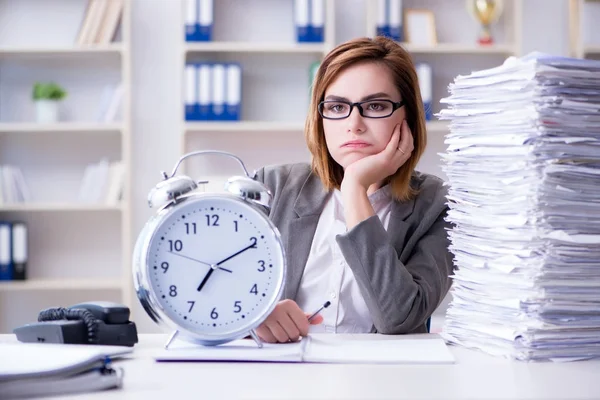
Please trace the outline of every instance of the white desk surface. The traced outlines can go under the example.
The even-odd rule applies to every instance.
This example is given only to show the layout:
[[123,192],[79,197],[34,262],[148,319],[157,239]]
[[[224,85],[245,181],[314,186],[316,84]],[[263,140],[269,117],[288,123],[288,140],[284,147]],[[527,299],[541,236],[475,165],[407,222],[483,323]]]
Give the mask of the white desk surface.
[[[75,399],[150,399],[171,400],[187,398],[202,399],[425,399],[600,399],[600,360],[583,361],[566,363],[532,363],[513,361],[454,346],[449,346],[457,361],[452,365],[359,365],[280,363],[159,363],[154,361],[153,354],[164,346],[167,335],[142,334],[131,358],[114,364],[124,367],[124,388],[69,397]],[[364,336],[386,340],[401,340],[405,338],[434,338],[435,334],[396,336],[374,335],[351,335],[359,339]],[[0,335],[0,343],[17,341],[14,335]]]

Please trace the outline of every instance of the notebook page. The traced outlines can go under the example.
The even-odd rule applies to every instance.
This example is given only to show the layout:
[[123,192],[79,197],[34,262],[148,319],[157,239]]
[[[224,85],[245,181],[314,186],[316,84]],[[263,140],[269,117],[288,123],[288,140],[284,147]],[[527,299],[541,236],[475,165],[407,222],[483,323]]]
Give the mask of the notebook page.
[[216,346],[205,346],[179,341],[173,343],[168,350],[162,349],[156,353],[154,358],[158,361],[251,361],[274,362],[298,362],[302,361],[303,348],[305,344],[304,340],[293,343],[279,343],[275,344],[263,343],[263,347],[259,348],[254,340],[243,339]]
[[328,363],[354,363],[385,364],[451,364],[455,362],[454,357],[447,347],[443,339],[433,339],[429,338],[417,339],[411,339],[383,340],[340,338],[335,335],[311,335],[310,340],[305,352],[303,361],[307,362]]

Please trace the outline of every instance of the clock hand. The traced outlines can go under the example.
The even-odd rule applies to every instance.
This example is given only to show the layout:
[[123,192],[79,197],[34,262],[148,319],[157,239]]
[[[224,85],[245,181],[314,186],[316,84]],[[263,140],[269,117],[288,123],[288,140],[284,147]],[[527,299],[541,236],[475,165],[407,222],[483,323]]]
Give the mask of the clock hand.
[[197,289],[198,292],[200,292],[214,271],[215,269],[212,265],[211,268],[207,273],[200,284]]
[[224,259],[221,261],[213,265],[211,265],[211,268],[207,273],[200,284],[197,289],[198,292],[200,292],[214,271],[215,269],[220,268],[219,265],[242,253],[247,250],[251,248],[256,248],[256,243],[254,243]]
[[256,243],[254,243],[250,245],[241,250],[226,258],[215,264],[217,266],[224,263],[234,257],[238,255],[251,248],[256,248]]
[[[176,253],[172,251],[169,252],[169,253],[188,259],[211,267],[212,269],[212,265],[210,264],[191,257],[178,253]],[[228,269],[220,267],[217,267],[220,269],[227,272],[232,273],[232,271]]]

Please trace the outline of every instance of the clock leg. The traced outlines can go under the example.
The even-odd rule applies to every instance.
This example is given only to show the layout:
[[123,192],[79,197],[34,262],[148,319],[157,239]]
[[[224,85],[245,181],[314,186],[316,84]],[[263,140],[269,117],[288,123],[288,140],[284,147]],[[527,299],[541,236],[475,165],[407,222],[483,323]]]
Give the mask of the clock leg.
[[167,351],[168,348],[171,344],[176,338],[180,332],[177,330],[173,332],[166,343],[164,347]]
[[261,348],[263,347],[263,344],[261,340],[257,334],[255,330],[251,330],[250,333],[250,334],[253,339],[257,344],[258,347]]

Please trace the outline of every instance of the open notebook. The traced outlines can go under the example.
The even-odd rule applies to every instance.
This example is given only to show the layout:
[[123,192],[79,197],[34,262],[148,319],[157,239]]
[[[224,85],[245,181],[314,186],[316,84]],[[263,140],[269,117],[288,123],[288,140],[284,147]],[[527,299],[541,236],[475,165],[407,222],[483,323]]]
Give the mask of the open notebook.
[[442,339],[435,338],[411,339],[400,338],[389,340],[379,340],[347,337],[341,338],[331,334],[312,334],[295,343],[273,344],[264,344],[263,348],[258,348],[255,342],[251,340],[239,340],[213,347],[196,345],[180,341],[173,343],[168,350],[162,350],[154,356],[157,361],[250,361],[273,362],[353,363],[380,364],[451,364],[455,361],[453,356]]

